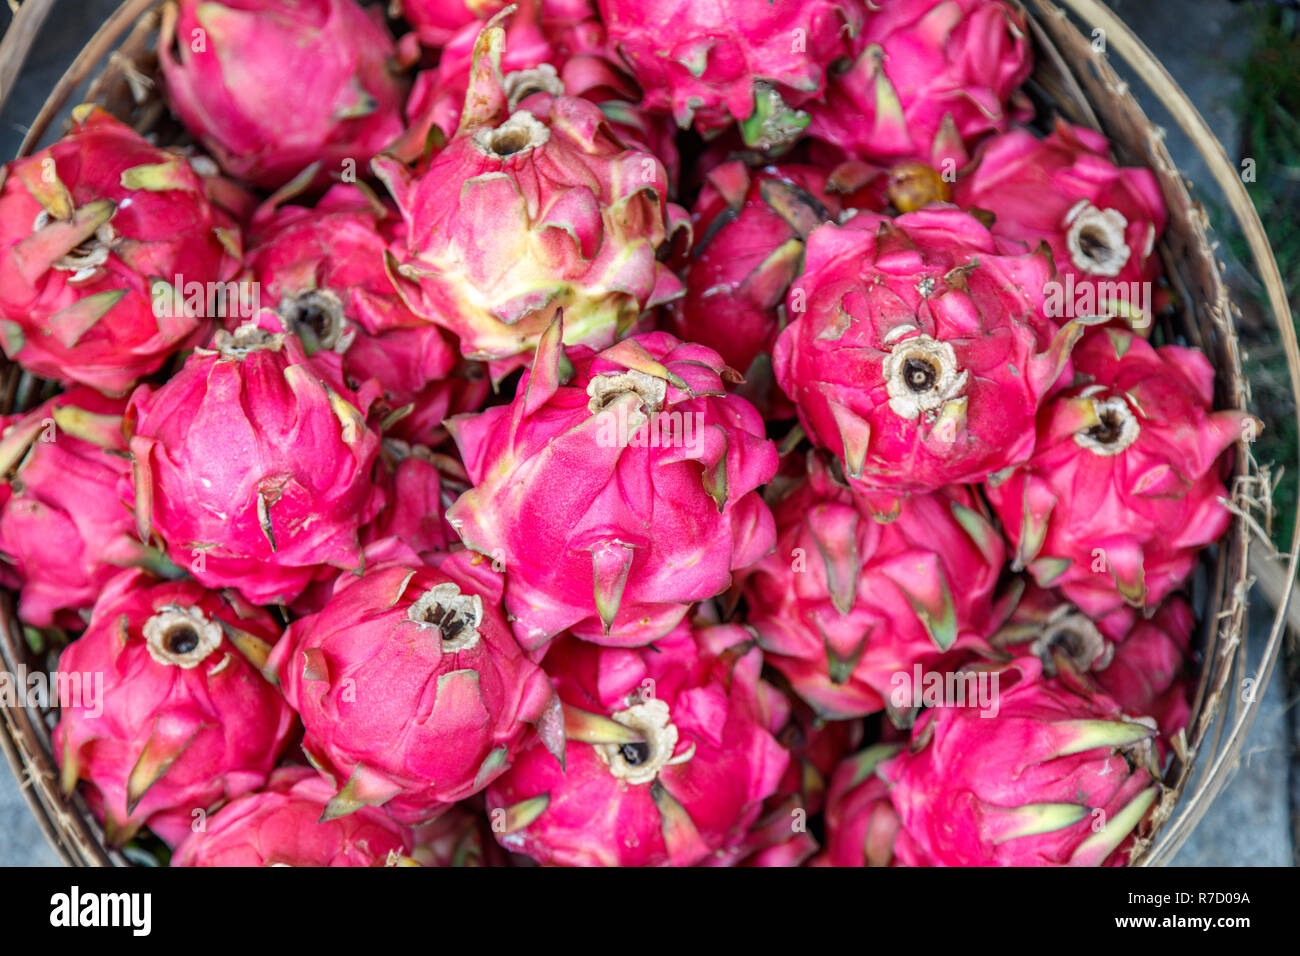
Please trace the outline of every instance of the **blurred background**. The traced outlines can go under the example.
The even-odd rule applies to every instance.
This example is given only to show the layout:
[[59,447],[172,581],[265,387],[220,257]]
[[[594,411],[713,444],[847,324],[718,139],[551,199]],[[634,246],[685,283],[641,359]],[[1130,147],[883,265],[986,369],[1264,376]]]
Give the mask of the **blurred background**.
[[[1108,0],[1110,6],[1131,26],[1186,91],[1234,160],[1255,159],[1256,181],[1248,185],[1289,288],[1293,311],[1300,315],[1300,0]],[[1288,866],[1300,863],[1300,708],[1295,707],[1300,680],[1300,653],[1293,633],[1254,725],[1237,773],[1174,861],[1180,866]],[[1157,101],[1149,101],[1140,83],[1133,84],[1153,121],[1169,129],[1170,152],[1203,201],[1218,232],[1241,319],[1243,352],[1256,410],[1267,426],[1255,449],[1258,461],[1295,461],[1297,420],[1280,346],[1268,333],[1269,320],[1261,288],[1240,262],[1249,256],[1243,239],[1225,225],[1230,221],[1204,166]],[[0,117],[0,159],[11,159],[46,96],[88,38],[118,5],[117,0],[58,0]],[[16,781],[0,762],[0,866],[58,865],[58,860],[33,821]],[[1251,644],[1257,654],[1267,637],[1271,611],[1259,593],[1252,595]],[[1288,539],[1296,508],[1295,491],[1283,488],[1277,497],[1276,542]],[[0,3],[0,33],[7,29],[15,0]]]

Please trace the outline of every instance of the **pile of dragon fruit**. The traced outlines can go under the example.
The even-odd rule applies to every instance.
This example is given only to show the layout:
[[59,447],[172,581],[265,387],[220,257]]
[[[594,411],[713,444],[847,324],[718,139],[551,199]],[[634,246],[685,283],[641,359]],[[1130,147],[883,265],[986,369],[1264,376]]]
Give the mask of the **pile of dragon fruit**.
[[179,0],[160,11],[157,74],[129,70],[147,132],[83,105],[58,143],[6,166],[0,200],[0,336],[19,413],[4,418],[0,578],[15,591],[26,634],[82,692],[62,697],[52,741],[63,787],[101,820],[107,844],[176,865],[1122,865],[1149,835],[1165,768],[1182,753],[1197,671],[1190,589],[1200,553],[1226,531],[1230,450],[1256,422],[1213,407],[1214,369],[1161,319],[1183,307],[1161,276],[1166,209],[1151,171],[1117,165],[1102,134],[1067,124],[1027,94],[1032,52],[1023,13],[1002,0],[492,0]]

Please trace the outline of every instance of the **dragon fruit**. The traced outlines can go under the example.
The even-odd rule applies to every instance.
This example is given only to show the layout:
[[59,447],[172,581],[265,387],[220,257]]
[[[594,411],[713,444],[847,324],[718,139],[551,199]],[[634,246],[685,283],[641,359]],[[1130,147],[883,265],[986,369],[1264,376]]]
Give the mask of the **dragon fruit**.
[[1128,713],[1154,718],[1160,731],[1162,745],[1167,748],[1174,737],[1187,726],[1190,719],[1190,701],[1193,689],[1188,679],[1190,639],[1195,626],[1195,618],[1191,608],[1184,600],[1174,597],[1163,603],[1151,619],[1138,621],[1118,644],[1108,665],[1093,675],[1098,685]]
[[887,163],[918,159],[950,174],[968,162],[968,146],[985,133],[1005,130],[1011,119],[1033,116],[1027,100],[1018,90],[1033,68],[1025,14],[1002,0],[896,0],[874,7],[861,33],[852,41],[852,63],[846,70],[833,72],[823,101],[808,106],[808,134],[838,148],[850,157]]
[[458,362],[457,348],[444,332],[408,310],[387,276],[385,257],[390,243],[400,239],[400,223],[387,221],[388,212],[355,186],[337,185],[311,209],[298,206],[264,209],[251,234],[246,266],[288,331],[299,336],[309,353],[325,350],[341,354],[344,373],[353,388],[372,377],[382,385],[387,403],[395,409],[412,403],[425,387],[450,375]]
[[1038,448],[1027,464],[989,480],[985,490],[1014,549],[1017,568],[1028,568],[1039,586],[1055,588],[1093,619],[1129,606],[1152,610],[1191,575],[1199,550],[1217,539],[1229,525],[1231,515],[1219,499],[1228,497],[1220,477],[1220,455],[1258,425],[1252,417],[1237,411],[1212,412],[1214,369],[1201,353],[1177,346],[1155,348],[1129,331],[1108,327],[1092,331],[1075,350],[1076,384],[1045,406],[1038,428]]
[[766,364],[782,322],[786,292],[802,269],[805,240],[814,227],[840,216],[840,197],[831,191],[828,174],[812,166],[788,165],[752,171],[741,161],[729,161],[710,170],[691,216],[696,241],[685,278],[686,295],[671,305],[672,330],[682,338],[715,349],[731,367],[745,372],[747,380],[759,373],[753,363],[762,356]]
[[994,214],[992,233],[1035,246],[1042,240],[1049,244],[1061,277],[1055,290],[1060,302],[1049,301],[1048,313],[1056,316],[1093,314],[1124,318],[1136,329],[1148,329],[1153,318],[1153,285],[1161,276],[1161,263],[1153,250],[1166,225],[1167,211],[1155,175],[1146,168],[1119,168],[1108,159],[1109,144],[1102,134],[1059,121],[1053,133],[1041,141],[1021,129],[992,138],[980,149],[976,166],[956,183],[953,201],[962,208],[981,209]]
[[824,719],[859,717],[887,707],[898,716],[912,710],[914,673],[951,669],[968,650],[983,648],[992,623],[992,599],[1004,560],[1003,544],[969,492],[959,488],[907,498],[895,520],[885,525],[872,519],[868,510],[817,455],[811,455],[806,480],[787,490],[773,506],[778,531],[777,548],[745,574],[743,587],[752,626],[770,662]]
[[774,363],[778,383],[798,406],[800,419],[811,440],[840,457],[848,476],[882,514],[895,513],[901,494],[932,491],[949,484],[977,482],[995,472],[1027,460],[1033,451],[1035,412],[1068,367],[1068,356],[1084,325],[1080,319],[1059,330],[1043,316],[1044,288],[1054,272],[1047,254],[999,255],[992,234],[972,216],[950,207],[932,206],[892,219],[863,211],[843,226],[828,224],[815,229],[807,243],[805,271],[792,287],[786,308],[792,320],[776,340]]
[[1059,679],[1044,679],[1039,659],[1026,656],[985,674],[997,682],[993,709],[951,702],[926,710],[913,728],[911,745],[877,771],[891,784],[890,797],[908,839],[895,844],[899,859],[907,865],[1064,865],[1079,866],[1118,865],[1126,858],[1126,840],[1140,828],[1160,789],[1150,765],[1152,725],[1125,717],[1117,702]]
[[560,310],[565,315],[566,343],[602,348],[631,331],[643,311],[681,294],[680,282],[654,256],[668,239],[667,174],[661,162],[645,151],[624,148],[595,104],[577,97],[534,94],[512,114],[500,65],[504,31],[495,23],[482,31],[476,44],[470,89],[457,134],[417,178],[393,158],[378,157],[372,166],[392,191],[408,228],[396,275],[414,310],[456,334],[466,357],[498,361],[498,376],[525,362],[540,336]]
[[459,463],[448,455],[437,453],[425,446],[409,444],[396,439],[385,438],[383,445],[383,467],[379,473],[379,481],[389,504],[362,532],[362,539],[367,544],[386,538],[397,538],[418,554],[450,551],[458,539],[453,528],[444,518],[446,509],[468,486],[468,479]]
[[508,5],[508,0],[395,0],[392,6],[393,12],[407,21],[415,30],[421,42],[428,46],[440,48],[445,46],[468,26],[478,24],[496,14]]
[[746,630],[733,624],[704,629],[697,639],[685,623],[647,649],[603,648],[565,636],[554,643],[545,662],[563,702],[568,745],[563,766],[541,746],[532,747],[486,791],[489,817],[501,846],[548,865],[696,866],[742,842],[786,770],[788,756],[765,723],[760,654]]
[[422,866],[439,867],[473,867],[509,865],[507,856],[494,839],[479,797],[450,808],[435,820],[414,829],[413,834],[414,848],[410,856]]
[[850,867],[881,867],[902,865],[896,854],[896,844],[901,840],[908,843],[907,855],[915,865],[922,865],[923,854],[901,829],[898,817],[890,801],[888,784],[876,773],[881,763],[895,756],[901,748],[896,744],[876,744],[842,762],[836,769],[831,783],[826,814],[826,848],[813,864],[819,866]]
[[318,822],[333,792],[329,782],[309,767],[285,767],[275,771],[262,790],[239,797],[218,811],[202,830],[198,830],[183,843],[172,858],[171,865],[184,867],[315,866],[386,866],[410,855],[413,836],[381,811],[367,808],[344,818]]
[[257,670],[280,634],[268,612],[206,589],[192,581],[158,582],[139,569],[123,571],[103,588],[85,633],[61,653],[58,670],[74,693],[64,696],[53,740],[64,792],[70,795],[79,780],[87,782],[87,800],[103,822],[110,845],[121,846],[144,824],[173,847],[188,835],[192,824],[219,803],[260,787],[278,760],[296,723],[292,710]]
[[563,760],[563,722],[559,703],[544,672],[524,657],[499,609],[501,577],[464,552],[431,557],[437,565],[395,560],[370,567],[361,578],[341,578],[334,594],[322,610],[293,622],[267,663],[292,707],[300,714],[305,730],[303,748],[312,763],[334,779],[336,790],[322,819],[337,818],[366,806],[382,806],[397,821],[411,826],[431,820],[452,804],[478,792],[508,767],[518,752],[537,739]]
[[649,643],[676,626],[691,605],[726,590],[732,574],[770,551],[774,538],[771,516],[755,489],[773,477],[777,466],[776,446],[765,438],[763,421],[747,401],[725,392],[719,355],[708,348],[682,343],[664,331],[639,335],[598,353],[582,347],[561,351],[562,320],[557,319],[545,333],[530,373],[520,381],[514,403],[448,422],[474,485],[446,513],[464,543],[507,569],[506,606],[521,644],[534,651],[565,629],[599,643],[627,646]]
[[783,149],[800,136],[810,119],[797,108],[822,94],[826,87],[826,65],[849,53],[847,39],[862,29],[864,10],[858,0],[787,0],[758,4],[726,0],[705,4],[674,0],[599,0],[598,4],[611,46],[625,61],[645,93],[646,108],[671,114],[681,128],[693,126],[708,138],[738,122],[747,145],[772,152]]
[[[373,396],[355,393],[343,383],[338,354],[321,352],[308,359],[297,337],[250,324],[230,333],[218,329],[212,349],[196,350],[180,372],[160,387],[140,386],[132,396],[127,411],[129,446],[133,457],[136,518],[143,541],[158,532],[172,560],[208,587],[233,587],[256,603],[288,602],[330,568],[355,569],[362,563],[357,530],[376,515],[384,503],[372,475],[380,440],[363,419]],[[264,314],[259,319],[273,325],[278,317]]]
[[8,165],[0,176],[0,271],[0,343],[9,357],[34,374],[66,383],[83,383],[111,395],[124,395],[138,379],[157,371],[173,353],[197,344],[208,333],[207,304],[199,302],[171,307],[182,296],[154,295],[175,283],[224,283],[237,271],[240,239],[237,226],[207,200],[205,182],[181,153],[157,148],[98,107],[83,106],[74,111],[74,129],[51,147]]
[[323,164],[315,180],[323,184],[330,174],[363,173],[369,160],[403,133],[401,110],[406,90],[398,75],[397,50],[378,6],[364,9],[354,0],[182,0],[164,7],[158,50],[167,102],[178,117],[229,174],[269,190],[281,187],[315,163]]
[[23,415],[10,416],[0,437],[0,474],[7,476],[0,492],[0,581],[21,591],[18,612],[25,623],[42,628],[60,624],[78,631],[83,624],[80,615],[88,611],[106,583],[126,565],[141,563],[149,557],[134,534],[136,520],[118,495],[118,486],[131,472],[121,425],[126,400],[107,398],[90,388],[77,386]]

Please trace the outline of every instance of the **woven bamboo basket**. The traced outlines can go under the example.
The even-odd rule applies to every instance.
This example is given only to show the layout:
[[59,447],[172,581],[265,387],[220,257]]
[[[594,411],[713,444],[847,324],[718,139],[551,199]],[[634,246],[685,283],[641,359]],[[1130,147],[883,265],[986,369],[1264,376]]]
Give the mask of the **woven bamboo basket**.
[[[1288,363],[1293,395],[1300,400],[1300,355],[1282,281],[1257,215],[1229,157],[1185,95],[1137,37],[1098,0],[1024,0],[1037,56],[1030,92],[1068,121],[1103,131],[1112,141],[1118,162],[1150,167],[1157,177],[1171,218],[1159,250],[1180,309],[1154,333],[1160,341],[1180,341],[1202,348],[1217,368],[1216,406],[1248,410],[1251,392],[1243,373],[1235,324],[1241,312],[1230,302],[1205,211],[1194,199],[1164,144],[1165,132],[1150,121],[1107,57],[1116,56],[1157,96],[1203,157],[1249,244]],[[1288,620],[1288,601],[1300,546],[1300,522],[1287,555],[1276,555],[1265,534],[1272,483],[1244,441],[1237,448],[1230,486],[1234,521],[1219,543],[1205,553],[1192,595],[1198,618],[1199,683],[1188,728],[1175,744],[1175,757],[1164,778],[1165,790],[1131,861],[1135,866],[1168,863],[1230,777],[1276,661]],[[162,0],[126,0],[89,41],[51,93],[31,126],[18,155],[26,155],[59,133],[54,122],[77,102],[93,101],[164,144],[182,136],[158,96],[154,47]],[[121,851],[107,849],[103,831],[79,795],[63,797],[50,742],[58,712],[20,706],[0,708],[0,744],[36,819],[56,850],[68,865],[130,865]],[[54,0],[25,0],[0,46],[0,106],[19,74],[32,40],[54,7]],[[33,653],[14,614],[14,595],[0,592],[0,657],[6,670],[49,668],[53,662]],[[1246,654],[1247,597],[1256,581],[1276,609],[1267,645],[1253,670]],[[0,369],[0,408],[10,412],[31,404],[32,381],[7,362]]]

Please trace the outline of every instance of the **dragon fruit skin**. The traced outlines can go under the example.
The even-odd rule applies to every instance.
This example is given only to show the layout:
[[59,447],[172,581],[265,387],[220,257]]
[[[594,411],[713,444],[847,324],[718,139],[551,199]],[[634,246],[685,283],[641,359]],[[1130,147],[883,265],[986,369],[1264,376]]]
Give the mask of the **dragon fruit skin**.
[[691,604],[728,588],[732,573],[769,552],[774,539],[771,515],[755,490],[774,475],[778,457],[757,412],[746,400],[726,393],[718,354],[660,332],[636,336],[598,354],[582,347],[568,350],[573,375],[561,385],[561,319],[544,336],[530,373],[520,380],[514,403],[448,422],[474,486],[446,512],[465,545],[501,563],[507,571],[506,606],[520,642],[531,652],[565,629],[598,643],[627,646],[649,643],[678,624]]
[[342,818],[318,822],[334,791],[329,782],[310,768],[293,766],[276,769],[262,790],[239,797],[218,811],[201,831],[195,832],[178,848],[169,865],[178,867],[319,866],[385,866],[393,859],[408,856],[413,842],[411,834],[378,809],[366,808]]
[[49,148],[9,164],[0,176],[0,241],[0,343],[9,357],[34,374],[68,384],[83,383],[111,395],[124,395],[138,379],[158,370],[171,354],[199,343],[210,325],[204,317],[183,310],[155,309],[154,283],[226,281],[238,269],[239,231],[232,221],[207,199],[205,182],[181,154],[156,147],[98,107],[80,107],[74,111],[74,129]]
[[689,866],[699,864],[743,841],[786,770],[788,756],[764,719],[772,712],[762,701],[766,688],[760,678],[761,656],[745,629],[729,624],[703,630],[697,639],[685,623],[646,649],[605,648],[565,636],[551,646],[545,662],[563,702],[569,739],[564,768],[543,748],[534,746],[487,789],[487,807],[500,845],[549,865]]
[[974,866],[1117,865],[1125,859],[1124,842],[1138,827],[1158,795],[1159,785],[1143,763],[1154,729],[1146,723],[1127,719],[1116,702],[1101,694],[1089,694],[1058,679],[1043,679],[1039,660],[1031,657],[1018,659],[997,672],[997,714],[972,706],[945,705],[926,710],[913,728],[911,746],[878,769],[891,786],[889,795],[908,840],[895,844],[900,860],[907,865]]
[[410,854],[412,859],[425,867],[474,867],[510,865],[508,856],[495,841],[482,804],[482,797],[478,796],[448,809],[436,819],[412,830],[414,848]]
[[923,855],[901,828],[898,816],[890,801],[888,784],[877,774],[878,767],[900,751],[899,744],[875,744],[846,759],[836,768],[831,782],[826,813],[826,848],[811,865],[841,867],[879,867],[904,865],[895,852],[900,841],[907,845],[905,853],[914,865],[922,865]]
[[345,375],[351,382],[380,381],[387,403],[395,409],[412,403],[430,383],[447,378],[459,362],[458,350],[445,333],[408,309],[387,275],[385,259],[390,244],[399,240],[401,227],[354,186],[341,184],[331,188],[314,208],[287,206],[265,213],[249,235],[248,270],[270,305],[292,331],[315,351],[323,349],[340,353]]
[[313,764],[334,778],[336,788],[325,817],[342,816],[364,806],[381,806],[397,821],[411,826],[431,820],[452,804],[478,792],[507,768],[518,752],[536,739],[563,755],[562,720],[558,701],[544,672],[524,657],[499,609],[501,577],[465,552],[439,556],[437,566],[408,561],[379,562],[359,578],[342,577],[322,611],[294,621],[266,664],[305,726],[303,747]]
[[1075,350],[1076,385],[1053,399],[1040,414],[1038,448],[1025,465],[986,483],[985,491],[1015,551],[1016,566],[1027,568],[1040,586],[1054,588],[1094,619],[1128,606],[1151,610],[1190,576],[1200,550],[1218,538],[1230,524],[1230,514],[1219,499],[1229,497],[1220,478],[1220,455],[1258,423],[1240,411],[1212,412],[1214,370],[1207,359],[1195,350],[1169,345],[1157,349],[1129,331],[1106,326],[1089,333]]
[[230,175],[267,189],[278,189],[316,162],[323,164],[316,181],[323,182],[329,174],[345,172],[345,162],[364,172],[368,161],[403,133],[401,110],[405,91],[396,71],[397,50],[377,7],[367,11],[353,0],[180,0],[179,7],[165,7],[158,50],[167,101],[176,115]]
[[1033,115],[1019,89],[1033,68],[1025,14],[1001,0],[900,0],[873,8],[863,30],[852,42],[853,63],[847,70],[832,74],[824,101],[809,106],[808,135],[838,147],[847,157],[891,164],[903,160],[921,160],[941,170],[954,172],[968,161],[967,148],[981,135],[1006,129],[1011,119]]
[[778,383],[798,406],[800,419],[811,440],[839,456],[854,486],[874,495],[874,507],[888,515],[902,494],[933,491],[948,484],[971,483],[1028,458],[1033,450],[1035,412],[1068,368],[1068,354],[1084,325],[1074,321],[1060,330],[1042,315],[1043,290],[1053,273],[1047,254],[1001,255],[990,232],[969,214],[947,206],[932,206],[892,219],[862,211],[844,226],[824,224],[808,240],[804,273],[792,287],[786,309],[792,319],[777,339],[773,358]]
[[624,60],[644,91],[646,108],[671,114],[681,128],[693,126],[708,138],[739,121],[747,144],[760,149],[778,149],[793,141],[808,124],[808,116],[793,109],[822,94],[826,86],[825,65],[848,53],[846,39],[862,30],[864,9],[856,0],[781,0],[763,5],[727,0],[706,4],[674,0],[599,0],[598,5],[611,47]]
[[1190,716],[1190,701],[1193,689],[1188,676],[1190,660],[1189,652],[1191,637],[1196,625],[1194,613],[1187,602],[1175,596],[1164,602],[1151,619],[1138,621],[1116,646],[1109,665],[1093,675],[1098,685],[1128,713],[1155,718],[1164,746],[1189,724]]
[[414,310],[457,335],[464,356],[511,363],[496,369],[500,375],[521,364],[558,311],[565,313],[566,343],[604,347],[631,331],[643,311],[681,294],[680,282],[654,256],[668,238],[667,174],[661,162],[643,150],[624,148],[597,105],[578,97],[534,94],[511,115],[501,66],[502,28],[493,24],[482,31],[476,44],[470,89],[456,136],[431,160],[426,171],[415,177],[396,160],[380,157],[371,165],[392,192],[407,226],[406,244],[398,253],[397,277]]
[[[209,587],[233,587],[256,603],[289,602],[327,568],[354,569],[361,563],[358,529],[376,515],[385,502],[372,477],[380,440],[363,419],[371,399],[352,392],[343,382],[337,354],[321,353],[307,359],[297,338],[249,324],[232,333],[217,331],[215,350],[197,350],[175,376],[159,387],[142,386],[133,394],[127,411],[137,521],[144,541],[156,530],[173,561]],[[260,320],[272,325],[277,317],[263,314]]]
[[146,556],[135,534],[135,517],[119,497],[118,488],[131,472],[120,424],[126,400],[108,398],[82,385],[65,392],[24,415],[10,416],[0,438],[0,474],[11,475],[0,490],[0,575],[8,586],[21,590],[18,612],[25,623],[42,629],[58,624],[78,631],[84,624],[79,614],[88,612],[105,584],[125,566],[142,562]]
[[[104,587],[85,633],[61,652],[59,673],[82,676],[83,699],[63,701],[53,740],[64,791],[70,795],[79,778],[88,784],[86,798],[104,824],[110,844],[122,845],[144,824],[173,847],[187,836],[197,812],[262,786],[296,727],[294,713],[257,671],[280,631],[266,611],[208,590],[192,581],[158,582],[137,568],[124,571]],[[92,677],[103,680],[102,693],[87,691]]]
[[888,524],[873,520],[867,507],[831,476],[829,469],[816,455],[809,457],[808,477],[773,504],[778,537],[776,548],[744,574],[743,592],[749,606],[749,620],[769,661],[825,720],[860,717],[889,706],[897,713],[912,709],[913,694],[900,691],[900,674],[910,682],[917,666],[924,672],[950,670],[969,650],[982,649],[991,626],[993,596],[1004,560],[1003,543],[968,491],[959,488],[907,498],[898,516]]
[[752,171],[741,161],[729,161],[710,170],[691,215],[696,241],[685,277],[686,295],[670,304],[671,330],[681,338],[716,350],[730,366],[747,374],[757,357],[770,353],[780,326],[787,291],[800,272],[807,235],[816,225],[837,219],[841,209],[840,197],[831,191],[828,174],[814,167],[791,164]]
[[996,216],[990,230],[997,236],[1022,241],[1032,247],[1045,240],[1050,247],[1063,283],[1072,278],[1075,295],[1062,303],[1063,310],[1075,310],[1077,299],[1096,313],[1120,315],[1137,329],[1149,328],[1152,318],[1152,302],[1142,312],[1130,291],[1133,283],[1155,284],[1163,270],[1154,245],[1164,232],[1168,214],[1156,178],[1148,168],[1118,167],[1110,161],[1108,141],[1098,132],[1059,121],[1054,131],[1041,141],[1021,129],[990,138],[980,150],[975,168],[958,179],[953,200],[960,208],[986,210]]

